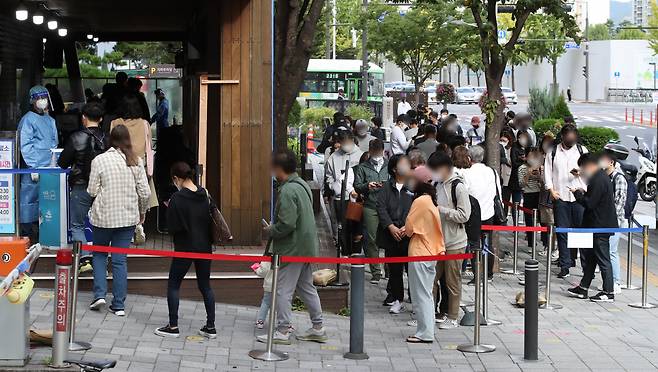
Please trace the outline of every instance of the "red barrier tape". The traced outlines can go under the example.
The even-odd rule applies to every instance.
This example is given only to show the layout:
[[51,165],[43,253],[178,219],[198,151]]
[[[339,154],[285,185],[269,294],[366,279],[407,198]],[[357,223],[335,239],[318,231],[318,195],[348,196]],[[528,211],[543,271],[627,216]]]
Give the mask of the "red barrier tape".
[[[533,210],[528,208],[526,208],[521,205],[519,205],[519,210],[525,213],[529,214],[533,214]],[[513,208],[514,206],[514,204],[508,201],[503,201],[503,204]]]
[[541,232],[547,232],[549,228],[542,226],[536,226],[538,227],[530,226],[510,226],[488,225],[482,225],[481,230],[486,231],[509,231],[530,232],[534,231]]
[[[243,261],[247,262],[270,261],[272,257],[266,256],[240,255],[228,254],[212,254],[185,252],[166,251],[136,248],[122,248],[91,245],[83,245],[81,250],[106,253],[137,254],[153,256],[195,259],[204,259],[226,261]],[[449,255],[429,256],[397,257],[371,258],[358,258],[320,257],[296,256],[282,256],[281,261],[285,263],[302,263],[355,264],[396,263],[402,263],[424,261],[441,261],[467,259],[473,258],[473,254],[447,254]]]

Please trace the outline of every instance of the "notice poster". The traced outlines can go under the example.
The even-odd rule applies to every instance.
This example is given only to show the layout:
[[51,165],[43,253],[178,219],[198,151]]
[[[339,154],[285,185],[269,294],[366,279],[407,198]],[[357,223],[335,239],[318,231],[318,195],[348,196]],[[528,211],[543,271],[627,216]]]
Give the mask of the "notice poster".
[[[14,234],[16,231],[15,220],[14,185],[14,175],[10,174],[0,174],[0,234]],[[12,169],[14,166],[14,139],[1,138],[0,141],[0,169]]]

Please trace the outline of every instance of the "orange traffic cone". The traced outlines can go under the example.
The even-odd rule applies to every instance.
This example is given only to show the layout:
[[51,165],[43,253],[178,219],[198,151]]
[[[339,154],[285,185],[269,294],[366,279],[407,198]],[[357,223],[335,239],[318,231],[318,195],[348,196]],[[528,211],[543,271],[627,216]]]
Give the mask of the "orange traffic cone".
[[307,135],[307,152],[311,153],[315,153],[316,152],[316,148],[315,148],[313,139],[314,137],[314,132],[312,127],[309,127],[309,129]]

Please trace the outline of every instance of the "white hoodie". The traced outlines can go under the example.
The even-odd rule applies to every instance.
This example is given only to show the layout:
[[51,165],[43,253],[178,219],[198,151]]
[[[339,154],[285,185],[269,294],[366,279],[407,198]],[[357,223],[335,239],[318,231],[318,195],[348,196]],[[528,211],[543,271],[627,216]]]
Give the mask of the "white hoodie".
[[[325,164],[325,175],[327,184],[336,192],[334,196],[336,200],[340,200],[340,193],[341,185],[345,171],[346,162],[349,160],[349,169],[359,164],[359,161],[363,153],[355,144],[350,153],[346,153],[341,149],[336,150],[333,154],[330,155]],[[352,186],[348,185],[343,200],[347,200],[349,194],[348,191]]]

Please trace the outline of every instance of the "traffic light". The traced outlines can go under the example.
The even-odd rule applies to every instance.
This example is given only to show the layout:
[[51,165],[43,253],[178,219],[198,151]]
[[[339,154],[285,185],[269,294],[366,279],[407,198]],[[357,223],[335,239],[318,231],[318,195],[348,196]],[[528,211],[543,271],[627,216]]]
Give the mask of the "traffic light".
[[588,78],[588,70],[587,66],[583,66],[583,77]]

